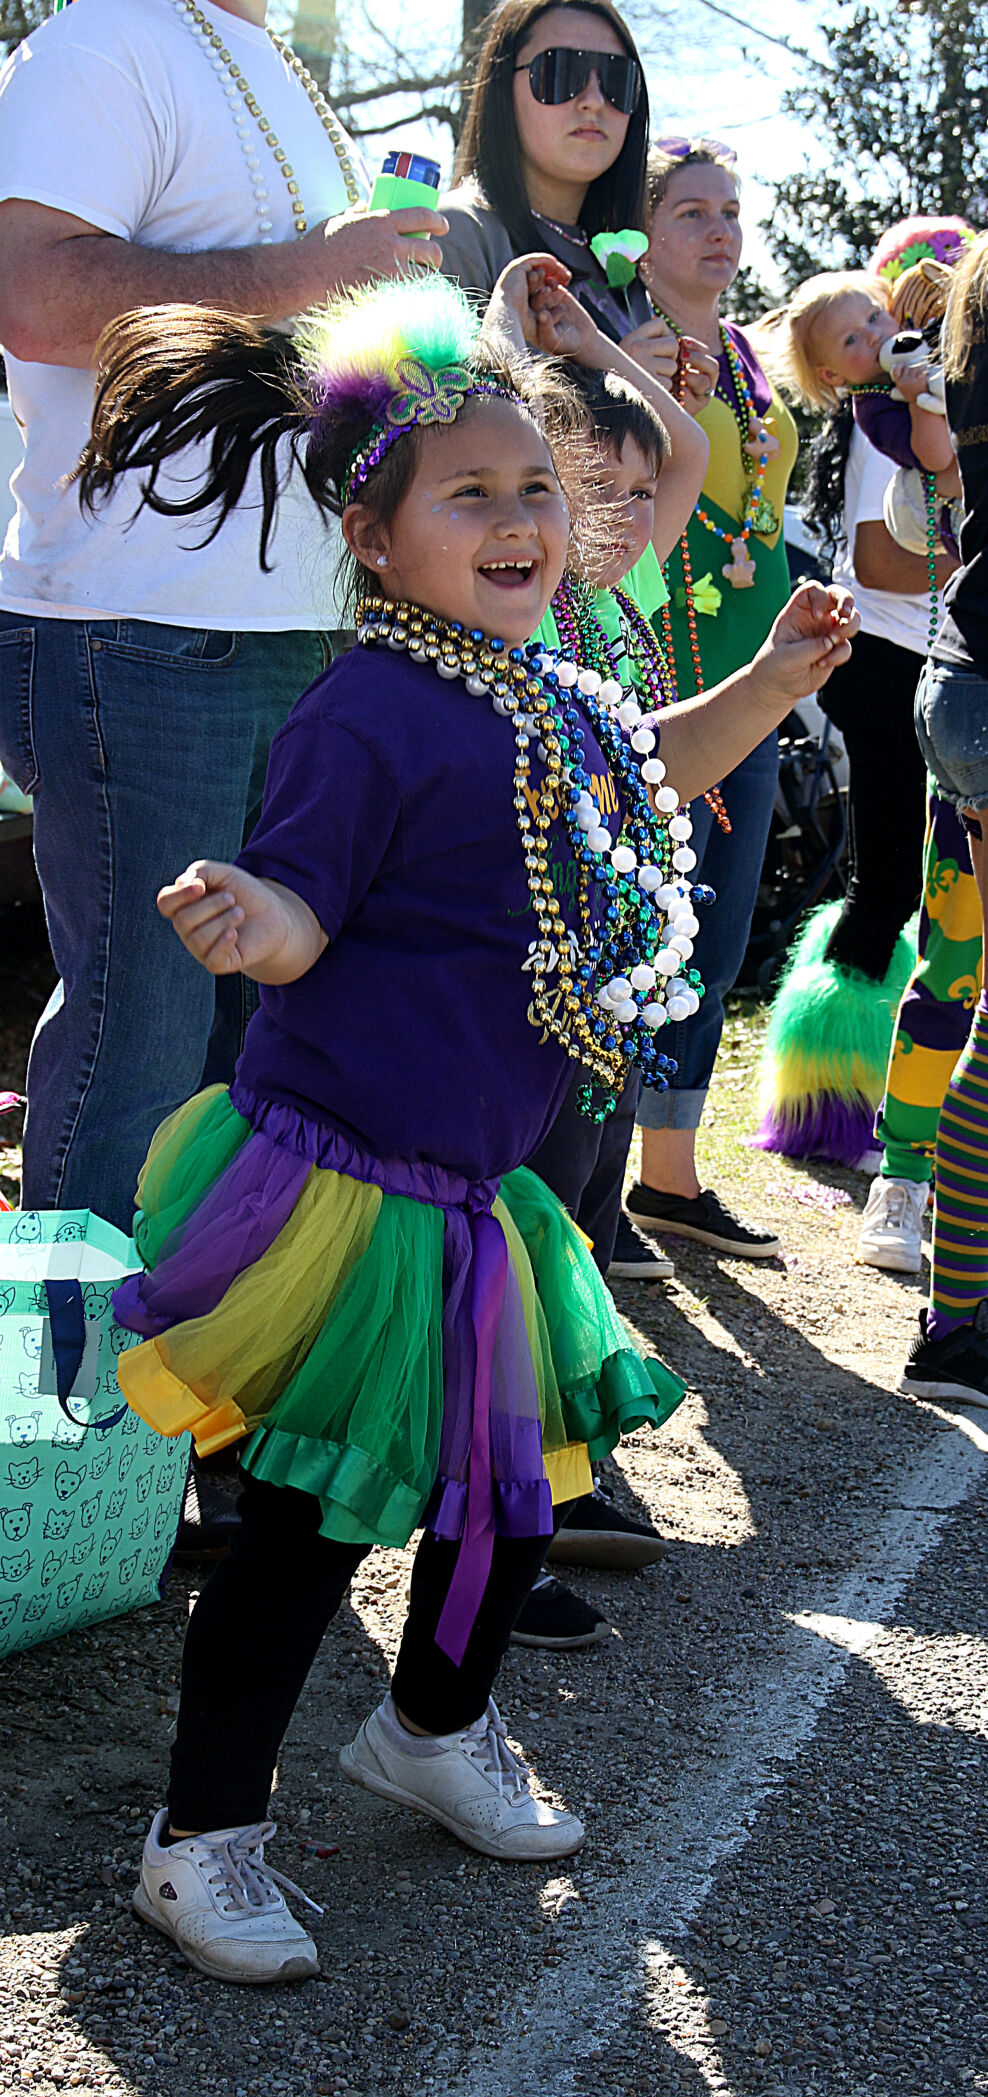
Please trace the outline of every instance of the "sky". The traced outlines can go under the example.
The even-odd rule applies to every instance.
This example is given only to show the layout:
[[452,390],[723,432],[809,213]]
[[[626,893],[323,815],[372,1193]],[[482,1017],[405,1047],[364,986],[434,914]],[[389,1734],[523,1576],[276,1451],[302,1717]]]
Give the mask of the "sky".
[[[788,39],[794,46],[819,47],[817,0],[715,0],[716,12],[698,0],[627,0],[626,12],[646,61],[655,137],[669,131],[709,134],[733,145],[737,151],[748,259],[771,286],[777,279],[757,226],[772,204],[766,181],[801,167],[807,145],[798,123],[781,111],[782,94],[800,77],[800,64],[772,39]],[[364,145],[374,168],[390,144],[431,153],[448,173],[451,155],[449,130],[420,121]],[[415,13],[414,42],[419,52],[449,50],[454,46],[459,10],[456,0],[426,0]],[[369,18],[391,28],[395,0],[365,0]],[[380,122],[392,113],[385,104],[374,113]],[[321,0],[306,0],[310,10]]]

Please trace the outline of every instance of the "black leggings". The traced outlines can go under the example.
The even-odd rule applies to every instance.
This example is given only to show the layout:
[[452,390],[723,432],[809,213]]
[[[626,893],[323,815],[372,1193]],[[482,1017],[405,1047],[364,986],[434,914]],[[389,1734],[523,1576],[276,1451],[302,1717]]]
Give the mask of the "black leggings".
[[819,699],[846,744],[850,768],[849,811],[849,881],[841,914],[830,937],[825,958],[880,982],[886,976],[898,935],[920,900],[926,804],[925,767],[913,727],[913,701],[923,658],[887,640],[862,632],[855,638],[851,660],[835,672]]
[[[181,1704],[172,1756],[168,1805],[171,1824],[179,1829],[204,1830],[252,1824],[266,1817],[278,1750],[323,1636],[369,1547],[336,1543],[319,1534],[319,1500],[293,1489],[275,1487],[247,1475],[240,1501],[241,1524],[226,1559],[213,1571],[190,1618],[183,1655]],[[544,1561],[549,1538],[496,1538],[490,1577],[463,1661],[457,1668],[435,1643],[435,1632],[458,1556],[459,1544],[438,1540],[426,1531],[415,1554],[408,1612],[391,1688],[403,1715],[432,1734],[465,1728],[484,1712],[516,1618]],[[557,1527],[568,1511],[568,1502],[554,1510]]]

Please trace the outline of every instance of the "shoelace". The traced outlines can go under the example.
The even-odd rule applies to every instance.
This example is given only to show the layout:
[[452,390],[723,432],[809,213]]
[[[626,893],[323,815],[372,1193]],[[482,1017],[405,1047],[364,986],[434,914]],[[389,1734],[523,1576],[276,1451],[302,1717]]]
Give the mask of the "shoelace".
[[325,1911],[295,1883],[263,1861],[263,1844],[275,1834],[275,1824],[269,1821],[246,1827],[222,1838],[198,1838],[211,1852],[210,1862],[201,1867],[209,1885],[220,1888],[220,1898],[229,1911],[261,1911],[279,1903],[278,1887],[299,1899],[316,1914],[322,1915]]
[[490,1698],[484,1720],[478,1722],[478,1732],[468,1735],[469,1751],[475,1759],[485,1756],[482,1765],[485,1773],[495,1778],[499,1795],[507,1797],[510,1805],[518,1805],[530,1796],[530,1771],[508,1743],[505,1728],[495,1703]]
[[[922,1212],[918,1199],[912,1196],[905,1185],[897,1185],[890,1181],[885,1199],[885,1222],[893,1228],[902,1228],[905,1222],[907,1210],[915,1210],[915,1219],[918,1225]],[[925,1183],[921,1190],[925,1201],[926,1192]]]

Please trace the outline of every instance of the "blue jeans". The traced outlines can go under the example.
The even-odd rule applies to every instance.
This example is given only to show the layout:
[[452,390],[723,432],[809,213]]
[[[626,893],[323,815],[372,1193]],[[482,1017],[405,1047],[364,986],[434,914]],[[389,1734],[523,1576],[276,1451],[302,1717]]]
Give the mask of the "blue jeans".
[[665,1092],[643,1088],[637,1119],[639,1126],[652,1129],[695,1129],[699,1126],[723,1028],[725,997],[737,978],[747,945],[767,843],[778,778],[778,740],[774,731],[723,781],[723,797],[732,826],[728,835],[717,825],[709,804],[702,797],[689,807],[694,827],[691,843],[698,856],[692,880],[710,884],[716,891],[716,904],[700,912],[695,958],[706,990],[698,1011],[691,1019],[665,1027],[660,1040],[661,1049],[677,1059],[678,1071]]
[[131,1229],[137,1174],[158,1123],[204,1081],[230,1080],[254,987],[238,976],[219,983],[189,956],[155,908],[156,892],[197,856],[232,860],[259,814],[270,742],[298,698],[329,661],[329,636],[315,633],[249,634],[181,628],[130,620],[74,622],[0,611],[0,760],[20,787],[35,796],[34,843],[52,950],[60,980],[36,1029],[29,1062],[22,1199],[28,1207],[90,1207],[121,1229]]
[[973,808],[981,811],[988,808],[988,683],[973,668],[929,659],[922,667],[916,692],[914,717],[921,753],[937,783],[938,797],[958,809]]

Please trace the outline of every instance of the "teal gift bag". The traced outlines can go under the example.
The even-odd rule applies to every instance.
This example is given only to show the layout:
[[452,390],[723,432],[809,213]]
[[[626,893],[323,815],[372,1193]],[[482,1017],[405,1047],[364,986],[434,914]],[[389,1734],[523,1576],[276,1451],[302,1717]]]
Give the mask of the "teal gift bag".
[[140,1339],[115,1323],[110,1305],[114,1288],[140,1265],[133,1242],[89,1211],[0,1213],[0,1656],[157,1599],[180,1521],[191,1447],[188,1435],[166,1440],[146,1428],[122,1401],[116,1374],[117,1355]]

